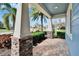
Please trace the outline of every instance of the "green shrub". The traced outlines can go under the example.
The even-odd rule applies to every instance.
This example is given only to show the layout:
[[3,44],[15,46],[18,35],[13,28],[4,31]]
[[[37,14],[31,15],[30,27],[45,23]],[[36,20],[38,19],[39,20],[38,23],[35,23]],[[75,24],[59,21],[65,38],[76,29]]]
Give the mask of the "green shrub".
[[57,32],[57,37],[60,38],[65,39],[65,32]]
[[34,32],[32,33],[33,39],[33,45],[37,45],[35,44],[39,43],[45,39],[45,32]]
[[65,30],[55,30],[54,35],[55,38],[60,38],[65,39]]

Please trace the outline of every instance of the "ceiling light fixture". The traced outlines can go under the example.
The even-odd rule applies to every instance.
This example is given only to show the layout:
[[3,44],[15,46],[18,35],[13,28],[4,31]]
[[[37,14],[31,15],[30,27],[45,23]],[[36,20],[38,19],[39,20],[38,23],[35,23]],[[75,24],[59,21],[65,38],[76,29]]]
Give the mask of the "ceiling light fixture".
[[59,8],[57,7],[57,6],[53,8],[55,9]]

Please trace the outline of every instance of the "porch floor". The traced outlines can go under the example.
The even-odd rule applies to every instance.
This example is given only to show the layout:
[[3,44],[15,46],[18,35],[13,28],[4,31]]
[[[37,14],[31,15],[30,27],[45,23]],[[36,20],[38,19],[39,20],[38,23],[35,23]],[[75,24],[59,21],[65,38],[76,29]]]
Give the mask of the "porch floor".
[[[33,48],[33,56],[69,56],[70,55],[68,47],[64,39],[47,39],[45,40],[41,43],[37,45],[37,46]],[[11,49],[2,48],[4,49],[0,49],[0,56],[10,56],[11,53]]]
[[33,56],[69,56],[70,55],[68,47],[64,39],[60,39],[56,38],[58,39],[47,39],[43,41],[43,42],[39,44],[35,47],[33,49]]
[[11,56],[11,49],[3,48],[1,49],[0,50],[0,56]]

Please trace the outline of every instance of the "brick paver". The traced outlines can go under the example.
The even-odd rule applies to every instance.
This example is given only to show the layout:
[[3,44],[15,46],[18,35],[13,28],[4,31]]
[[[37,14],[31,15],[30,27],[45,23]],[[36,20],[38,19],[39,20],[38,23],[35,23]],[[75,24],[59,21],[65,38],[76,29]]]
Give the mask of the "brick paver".
[[0,50],[0,56],[10,56],[11,54],[11,49],[3,48],[1,49]]
[[33,55],[36,56],[69,56],[70,55],[69,50],[66,43],[64,39],[47,39],[45,40],[41,43],[37,45],[37,46],[33,48]]

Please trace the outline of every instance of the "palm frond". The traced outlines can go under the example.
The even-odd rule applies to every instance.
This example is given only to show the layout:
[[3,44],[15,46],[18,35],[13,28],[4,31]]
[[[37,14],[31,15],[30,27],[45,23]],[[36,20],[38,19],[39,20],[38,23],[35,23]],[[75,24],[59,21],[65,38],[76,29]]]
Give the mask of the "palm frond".
[[0,10],[6,10],[11,11],[9,10],[11,7],[10,3],[1,3],[0,6]]
[[38,19],[39,17],[39,13],[37,12],[38,13],[33,13],[32,16],[33,17],[32,20],[34,21]]
[[10,12],[15,15],[16,15],[17,9],[15,8],[10,8]]
[[4,14],[3,17],[4,26],[9,30],[10,29],[9,24],[9,17],[11,17],[11,19],[13,22],[14,24],[15,22],[15,20],[17,9],[10,6],[12,5],[9,3],[1,3],[0,6],[0,10],[7,10],[9,13]]
[[37,12],[38,12],[38,11],[35,6],[32,6],[32,13]]
[[38,16],[35,16],[31,18],[33,19],[31,20],[36,21],[38,18]]
[[45,15],[43,18],[45,23],[47,23],[47,17]]
[[10,14],[4,14],[3,17],[3,23],[7,30],[10,30],[9,23],[9,18]]
[[39,17],[42,17],[40,18],[41,24],[41,31],[43,31],[43,20],[46,24],[47,23],[47,19],[46,21],[47,17],[48,16],[46,16],[41,12],[38,11],[35,7],[34,5],[32,8],[32,11],[31,16],[33,21],[39,20]]
[[10,3],[1,3],[0,5],[3,5],[8,8],[12,8],[11,7]]

